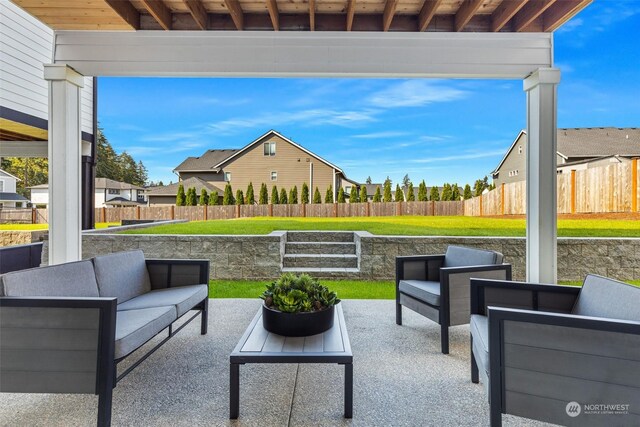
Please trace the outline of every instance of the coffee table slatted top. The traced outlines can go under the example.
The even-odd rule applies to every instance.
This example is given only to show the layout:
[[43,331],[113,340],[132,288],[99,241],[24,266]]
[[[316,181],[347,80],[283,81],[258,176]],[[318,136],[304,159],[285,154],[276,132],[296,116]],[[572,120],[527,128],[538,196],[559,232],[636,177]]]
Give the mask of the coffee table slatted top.
[[239,364],[246,363],[352,363],[353,358],[349,339],[342,309],[342,304],[337,304],[335,310],[335,318],[333,327],[324,333],[306,337],[287,337],[271,333],[264,329],[262,319],[262,307],[261,307],[230,356],[230,362]]

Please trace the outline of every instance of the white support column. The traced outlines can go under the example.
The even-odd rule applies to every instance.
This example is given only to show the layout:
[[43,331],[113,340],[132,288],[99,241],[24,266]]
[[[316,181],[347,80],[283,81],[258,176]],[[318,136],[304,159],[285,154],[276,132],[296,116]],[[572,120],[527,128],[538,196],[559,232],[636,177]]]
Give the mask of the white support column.
[[560,80],[560,70],[553,68],[540,68],[530,76],[524,79],[524,89],[527,93],[527,165],[526,169],[527,191],[526,208],[527,212],[526,227],[526,273],[527,281],[547,283],[556,283],[557,277],[557,197],[556,178],[557,168],[556,164],[557,140],[557,85]]
[[49,265],[81,260],[81,156],[82,152],[80,110],[80,89],[83,85],[83,76],[65,64],[44,64],[44,77],[49,83],[48,151],[49,155],[48,177],[49,185]]

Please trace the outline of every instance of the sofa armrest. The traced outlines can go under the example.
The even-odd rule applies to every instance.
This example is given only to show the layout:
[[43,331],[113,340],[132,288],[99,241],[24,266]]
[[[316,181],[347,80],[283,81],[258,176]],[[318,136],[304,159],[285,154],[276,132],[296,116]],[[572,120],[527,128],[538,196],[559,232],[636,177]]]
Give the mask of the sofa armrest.
[[471,280],[471,314],[487,315],[487,309],[488,305],[534,310],[565,313],[570,313],[581,289],[580,287],[543,284],[520,282],[505,280],[495,280],[476,278]]
[[196,260],[186,259],[145,259],[151,282],[152,289],[160,289],[164,288],[182,286],[202,284],[208,284],[209,278],[210,261],[205,259]]
[[418,280],[439,281],[439,270],[444,263],[444,254],[440,255],[427,255],[405,256],[400,256],[396,257],[396,289],[401,280]]
[[111,297],[97,298],[33,297],[0,297],[0,346],[2,353],[0,360],[0,392],[52,393],[75,393],[98,394],[103,390],[114,387],[114,355],[117,299]]

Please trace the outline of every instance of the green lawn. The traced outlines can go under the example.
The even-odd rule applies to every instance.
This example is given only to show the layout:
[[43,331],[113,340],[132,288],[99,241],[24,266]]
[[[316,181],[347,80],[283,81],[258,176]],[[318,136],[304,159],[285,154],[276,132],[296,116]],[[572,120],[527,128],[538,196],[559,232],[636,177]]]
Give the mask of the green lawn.
[[[368,231],[377,235],[423,235],[446,236],[525,236],[525,219],[490,218],[455,216],[450,217],[442,216],[394,216],[388,217],[309,218],[282,218],[262,217],[227,220],[197,221],[185,223],[171,224],[135,230],[126,231],[127,234],[267,234],[275,230],[327,230]],[[560,219],[558,223],[558,236],[603,237],[640,237],[640,221],[628,220],[604,220],[600,219],[588,220]]]
[[[25,231],[48,230],[48,224],[0,224],[0,231],[4,230],[19,231]],[[106,228],[110,226],[120,225],[120,223],[96,223],[96,229]]]

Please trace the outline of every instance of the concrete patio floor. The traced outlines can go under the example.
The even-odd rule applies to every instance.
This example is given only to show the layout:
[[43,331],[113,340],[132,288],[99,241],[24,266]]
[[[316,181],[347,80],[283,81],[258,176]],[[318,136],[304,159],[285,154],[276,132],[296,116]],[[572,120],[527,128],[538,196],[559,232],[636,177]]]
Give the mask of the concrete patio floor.
[[[203,337],[199,333],[199,318],[190,324],[117,385],[114,391],[113,426],[342,426],[480,426],[489,424],[489,407],[483,386],[470,383],[468,326],[451,328],[451,350],[449,355],[440,354],[439,326],[405,308],[403,327],[395,325],[394,300],[349,300],[342,302],[354,357],[354,412],[352,421],[343,419],[343,389],[344,367],[336,365],[246,365],[241,367],[240,388],[240,419],[229,421],[229,355],[261,304],[259,300],[236,299],[210,300],[209,334]],[[2,393],[0,397],[0,426],[95,426],[98,397],[88,395],[16,394]],[[544,424],[505,415],[504,426],[538,426]]]

